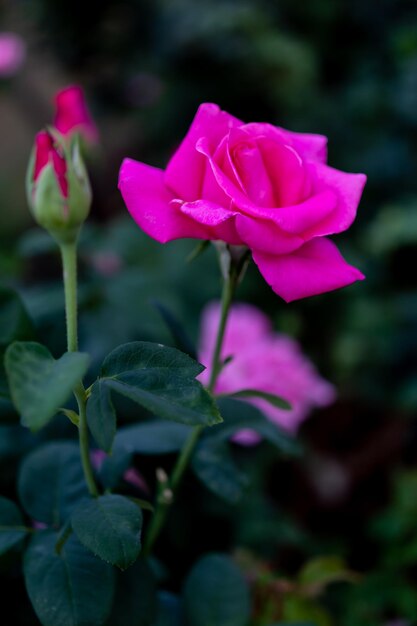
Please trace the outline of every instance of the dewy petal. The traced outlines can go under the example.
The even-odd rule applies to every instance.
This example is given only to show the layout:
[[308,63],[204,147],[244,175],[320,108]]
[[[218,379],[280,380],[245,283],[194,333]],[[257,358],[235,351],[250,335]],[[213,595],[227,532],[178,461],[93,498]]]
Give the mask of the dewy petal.
[[125,159],[121,167],[119,178],[119,188],[127,207],[133,218],[148,235],[162,243],[179,238],[196,238],[205,239],[209,238],[206,230],[198,223],[192,220],[179,211],[171,192],[167,190],[164,184],[163,171],[130,159]]
[[326,238],[318,238],[312,240],[291,254],[274,256],[257,251],[253,251],[253,258],[263,276],[272,289],[287,302],[310,296],[316,295],[337,289],[348,285],[358,280],[365,279],[360,271],[346,263],[335,244]]
[[196,143],[202,136],[206,138],[213,152],[224,137],[229,132],[230,128],[242,125],[241,121],[224,111],[214,104],[204,103],[199,108],[186,136],[168,164],[165,174],[165,184],[173,191],[174,195],[188,201],[197,200],[201,195],[202,186],[206,163],[206,159],[196,151]]
[[235,225],[235,217],[237,213],[207,200],[199,200],[194,202],[183,203],[179,208],[180,211],[202,225],[209,229],[209,238],[213,240],[220,240],[232,245],[244,245],[237,232]]
[[327,159],[327,137],[315,134],[293,132],[267,123],[258,123],[254,122],[243,126],[242,129],[247,130],[251,135],[268,137],[272,140],[289,145],[298,153],[303,160],[322,163],[326,163]]

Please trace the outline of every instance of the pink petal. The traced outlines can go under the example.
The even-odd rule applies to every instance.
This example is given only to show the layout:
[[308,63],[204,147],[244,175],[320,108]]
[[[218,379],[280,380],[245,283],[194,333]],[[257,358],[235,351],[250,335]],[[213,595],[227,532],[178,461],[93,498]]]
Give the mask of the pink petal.
[[364,174],[358,174],[348,173],[320,164],[309,164],[313,185],[315,189],[315,193],[321,193],[329,189],[336,193],[338,198],[337,205],[333,213],[329,215],[322,223],[314,225],[307,236],[312,237],[338,233],[343,231],[350,227],[356,216],[357,210],[367,178]]
[[56,94],[55,99],[56,110],[54,122],[55,128],[65,136],[78,131],[88,140],[93,142],[97,141],[98,135],[97,129],[89,112],[83,91],[79,85],[72,85],[62,90]]
[[210,239],[223,241],[232,245],[242,245],[243,243],[236,230],[235,223],[235,217],[237,213],[224,208],[207,200],[197,200],[199,201],[183,203],[178,208],[183,214],[188,216],[197,222],[210,229]]
[[[306,241],[298,235],[294,235],[284,232],[273,220],[257,218],[253,218],[239,214],[236,218],[236,229],[241,239],[247,246],[253,250],[258,250],[266,253],[275,255],[280,254],[287,254],[302,246]],[[281,211],[276,208],[276,212]]]
[[273,140],[291,146],[304,160],[322,163],[325,163],[327,159],[327,138],[321,135],[306,133],[297,133],[266,123],[250,123],[241,128],[246,129],[253,135],[268,137]]
[[164,176],[162,170],[144,164],[130,159],[125,159],[122,164],[119,177],[119,188],[127,207],[133,218],[144,231],[150,236],[162,243],[179,238],[198,238],[205,239],[209,238],[206,230],[201,225],[184,215],[173,202],[174,198],[171,192],[167,190],[164,184]]
[[253,258],[263,276],[272,289],[287,302],[302,298],[319,294],[346,286],[358,280],[364,279],[363,274],[355,268],[347,264],[333,242],[324,238],[315,238],[291,254],[285,255],[276,255],[266,254],[257,250],[253,251]]
[[232,148],[231,161],[234,163],[238,178],[249,198],[257,205],[265,207],[275,206],[276,202],[274,195],[274,187],[269,176],[267,167],[257,142],[246,142]]
[[223,111],[216,104],[205,103],[200,106],[186,136],[168,164],[165,174],[165,184],[179,197],[190,202],[200,198],[206,161],[204,157],[196,151],[195,147],[198,140],[202,137],[206,137],[213,152],[231,127],[243,125],[240,120]]

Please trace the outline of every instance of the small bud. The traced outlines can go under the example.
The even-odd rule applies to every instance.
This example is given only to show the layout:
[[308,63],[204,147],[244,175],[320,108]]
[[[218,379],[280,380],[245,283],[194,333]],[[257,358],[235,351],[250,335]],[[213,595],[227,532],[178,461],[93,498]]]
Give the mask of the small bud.
[[36,221],[61,243],[68,243],[75,240],[80,227],[88,216],[91,203],[91,190],[86,170],[80,154],[78,141],[75,139],[68,144],[61,135],[53,130],[40,132],[36,137],[35,145],[29,165],[27,177],[27,194],[29,206]]
[[54,122],[54,126],[63,136],[68,137],[75,133],[79,133],[87,142],[94,143],[98,141],[98,131],[88,109],[84,94],[82,88],[77,85],[72,85],[58,92],[55,97],[55,105],[56,109]]

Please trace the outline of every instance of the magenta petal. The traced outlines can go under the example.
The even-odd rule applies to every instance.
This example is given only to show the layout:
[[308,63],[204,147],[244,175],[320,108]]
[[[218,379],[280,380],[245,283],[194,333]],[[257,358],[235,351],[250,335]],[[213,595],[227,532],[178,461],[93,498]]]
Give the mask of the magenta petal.
[[311,177],[316,193],[320,193],[327,190],[332,190],[337,195],[338,199],[337,206],[334,212],[325,220],[312,229],[308,236],[312,237],[339,233],[349,228],[355,219],[358,207],[366,181],[366,176],[362,174],[347,173],[322,164],[309,164],[309,168],[311,173]]
[[241,128],[248,130],[251,135],[263,136],[290,146],[300,155],[303,160],[322,163],[325,163],[327,159],[327,138],[321,135],[306,133],[300,133],[289,131],[280,127],[276,127],[267,123],[258,123],[254,122],[246,125]]
[[130,159],[124,159],[119,176],[119,188],[128,209],[134,219],[143,230],[151,237],[162,243],[179,238],[193,238],[208,239],[207,232],[202,226],[179,211],[176,203],[172,202],[174,198],[171,192],[166,189],[164,185],[163,171]]
[[216,204],[206,200],[197,200],[199,201],[184,203],[179,207],[180,211],[202,225],[204,225],[209,232],[209,238],[215,240],[220,240],[232,245],[242,245],[243,243],[236,230],[235,225],[235,217],[237,213],[224,208]]
[[335,244],[326,238],[318,238],[312,240],[291,254],[285,255],[274,255],[262,253],[257,250],[253,251],[253,258],[263,276],[272,289],[287,302],[331,291],[348,285],[358,280],[363,280],[364,276],[360,271],[346,263]]
[[[305,240],[296,234],[288,233],[284,231],[273,221],[266,219],[254,218],[239,214],[236,218],[236,229],[243,242],[249,247],[273,255],[290,253],[304,244]],[[279,208],[274,211],[279,212]]]
[[231,128],[242,125],[241,121],[222,110],[216,104],[204,103],[199,108],[186,136],[168,164],[165,174],[165,184],[179,197],[190,202],[200,197],[206,163],[204,156],[197,152],[195,147],[198,140],[202,137],[206,137],[213,152]]

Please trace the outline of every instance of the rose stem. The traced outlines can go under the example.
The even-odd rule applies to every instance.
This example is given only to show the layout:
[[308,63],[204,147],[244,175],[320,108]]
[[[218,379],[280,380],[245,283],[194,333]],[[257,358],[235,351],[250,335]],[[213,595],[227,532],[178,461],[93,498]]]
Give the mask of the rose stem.
[[[77,310],[77,241],[69,243],[60,243],[60,248],[62,260],[65,297],[65,303],[68,352],[74,352],[78,351],[78,333]],[[95,497],[98,496],[98,491],[95,481],[90,459],[89,449],[88,430],[86,415],[86,403],[87,401],[86,392],[81,380],[74,389],[74,394],[77,401],[79,412],[79,437],[80,453],[83,470],[88,489],[91,495]]]
[[[149,555],[164,525],[169,508],[173,501],[185,471],[204,427],[195,426],[185,443],[177,460],[166,488],[161,490],[156,509],[148,530],[143,552],[145,556]],[[218,328],[215,347],[212,359],[210,380],[207,389],[212,393],[222,366],[221,353],[229,311],[240,276],[240,267],[232,263],[229,272],[223,283],[221,306],[221,315]]]

